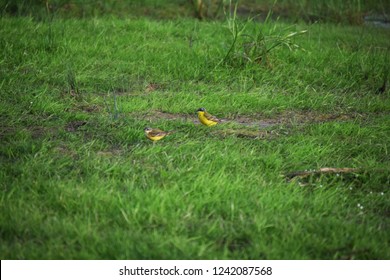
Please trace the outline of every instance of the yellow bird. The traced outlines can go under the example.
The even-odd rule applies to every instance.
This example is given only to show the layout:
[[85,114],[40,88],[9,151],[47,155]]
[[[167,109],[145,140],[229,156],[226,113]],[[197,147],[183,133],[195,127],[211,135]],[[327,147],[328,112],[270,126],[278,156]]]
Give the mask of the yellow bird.
[[159,129],[155,129],[148,127],[147,126],[144,130],[145,134],[147,138],[153,141],[157,141],[160,140],[166,136],[174,132],[175,131],[170,131],[166,132]]
[[207,126],[213,126],[220,122],[221,120],[212,115],[207,112],[205,108],[199,108],[197,111],[198,117],[201,123]]

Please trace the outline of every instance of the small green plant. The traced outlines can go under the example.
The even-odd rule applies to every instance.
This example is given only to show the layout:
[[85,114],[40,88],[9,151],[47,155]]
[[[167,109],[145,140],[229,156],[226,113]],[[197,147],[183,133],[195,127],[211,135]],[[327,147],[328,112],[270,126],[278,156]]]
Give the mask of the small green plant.
[[389,80],[389,74],[390,70],[389,63],[389,57],[388,55],[390,51],[390,48],[389,48],[386,53],[384,60],[385,60],[385,64],[383,65],[382,72],[382,76],[383,78],[381,86],[378,88],[376,92],[380,94],[381,94],[385,93],[387,89],[387,85]]
[[119,116],[120,115],[122,111],[118,106],[117,96],[114,91],[111,95],[109,92],[109,94],[112,98],[113,104],[108,104],[106,96],[104,99],[104,103],[107,111],[110,115],[113,121],[114,120],[118,120]]
[[68,91],[69,95],[79,101],[80,101],[82,97],[77,82],[75,73],[72,67],[68,66],[67,73],[67,79]]
[[268,64],[268,57],[271,52],[279,47],[287,47],[290,51],[300,48],[294,41],[294,38],[307,32],[307,30],[297,31],[291,31],[291,27],[285,28],[280,30],[275,23],[269,30],[268,35],[264,31],[264,26],[269,24],[272,13],[272,8],[268,13],[266,18],[263,23],[257,22],[256,23],[255,18],[248,18],[246,21],[242,22],[237,18],[237,8],[238,2],[236,2],[232,10],[232,1],[230,1],[230,10],[227,16],[227,20],[228,28],[231,34],[232,42],[226,54],[219,64],[223,63],[239,61],[241,63],[249,63]]

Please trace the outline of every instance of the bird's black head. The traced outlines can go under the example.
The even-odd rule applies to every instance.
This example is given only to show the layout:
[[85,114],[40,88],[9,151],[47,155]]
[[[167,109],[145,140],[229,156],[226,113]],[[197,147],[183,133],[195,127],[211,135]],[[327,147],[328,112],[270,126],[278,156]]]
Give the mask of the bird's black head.
[[205,112],[207,110],[204,108],[200,108],[196,111],[199,112],[200,111]]
[[144,130],[146,132],[148,132],[152,130],[153,129],[149,127],[145,127]]

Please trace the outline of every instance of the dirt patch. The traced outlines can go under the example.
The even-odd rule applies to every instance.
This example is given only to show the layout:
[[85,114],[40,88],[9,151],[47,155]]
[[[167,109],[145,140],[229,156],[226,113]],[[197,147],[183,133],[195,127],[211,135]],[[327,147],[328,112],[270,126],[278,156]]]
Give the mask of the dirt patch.
[[[228,119],[221,119],[221,124],[227,124],[223,129],[213,130],[212,134],[221,137],[234,136],[242,138],[255,139],[271,139],[288,133],[286,129],[307,124],[316,123],[321,123],[333,121],[345,121],[362,117],[362,115],[354,114],[326,114],[309,111],[298,112],[294,111],[287,111],[270,118],[260,114],[256,114],[244,116],[233,116]],[[142,114],[136,113],[129,114],[134,118],[146,120],[152,122],[163,119],[168,120],[194,123],[196,125],[201,125],[196,114],[177,114],[160,111],[153,111]]]
[[165,86],[163,84],[157,83],[150,83],[146,86],[145,91],[147,93],[159,90],[164,90]]
[[273,126],[281,123],[279,119],[266,119],[259,116],[247,117],[249,116],[238,116],[231,120],[223,120],[226,122],[231,122],[246,126],[257,126],[261,128],[265,128]]
[[76,104],[71,108],[66,109],[67,112],[80,112],[80,111],[88,113],[92,113],[101,112],[103,109],[103,107],[99,105],[93,104]]
[[47,129],[45,127],[37,126],[33,126],[28,128],[29,132],[30,131],[32,138],[37,139],[35,138],[40,138],[46,135],[47,133]]
[[152,122],[160,119],[171,120],[177,120],[185,122],[187,122],[187,121],[200,124],[200,123],[196,115],[182,114],[176,114],[167,112],[157,111],[153,111],[142,114],[136,113],[130,113],[131,116],[137,119],[143,119]]
[[66,131],[70,132],[74,132],[78,130],[78,129],[88,123],[86,122],[88,121],[72,121],[68,123],[65,127]]
[[79,106],[78,105],[78,109],[84,112],[92,113],[93,112],[98,112],[102,110],[102,107],[97,105],[90,105],[84,104]]
[[234,118],[233,121],[240,124],[248,126],[259,126],[260,128],[264,128],[276,125],[300,125],[310,123],[317,123],[333,121],[344,121],[354,119],[359,116],[355,114],[324,114],[310,111],[306,112],[287,111],[280,114],[272,118],[267,118],[263,116],[259,115],[249,116],[239,116]]
[[53,151],[57,154],[61,156],[65,156],[64,155],[72,157],[73,159],[77,159],[78,157],[77,153],[69,148],[68,146],[64,144],[61,144],[53,148]]
[[32,125],[34,126],[22,127],[1,127],[0,130],[0,140],[3,140],[9,138],[9,139],[13,139],[14,135],[18,133],[19,131],[28,133],[31,135],[32,139],[36,139],[44,137],[50,134],[52,134],[56,132],[58,130],[54,127],[47,127]]
[[[333,121],[345,121],[361,117],[361,115],[355,114],[324,114],[310,111],[304,112],[288,111],[280,114],[274,117],[270,118],[259,114],[246,116],[234,116],[229,119],[222,119],[222,123],[227,123],[236,124],[244,126],[251,126],[260,128],[266,128],[278,125],[300,125],[310,123],[317,123]],[[136,114],[132,114],[133,117],[145,119],[149,121],[154,121],[159,119],[189,121],[195,124],[200,124],[196,114],[188,115],[190,114],[177,114],[160,111],[153,111],[142,115]]]
[[3,140],[14,134],[16,130],[14,127],[6,126],[0,126],[0,140]]
[[103,157],[112,157],[121,155],[123,152],[122,150],[118,149],[114,149],[110,150],[105,150],[97,151],[96,155]]
[[232,136],[239,137],[237,138],[256,139],[270,139],[276,137],[280,135],[276,130],[261,130],[255,129],[246,128],[242,129],[232,129],[218,130],[212,131],[212,134],[223,137]]

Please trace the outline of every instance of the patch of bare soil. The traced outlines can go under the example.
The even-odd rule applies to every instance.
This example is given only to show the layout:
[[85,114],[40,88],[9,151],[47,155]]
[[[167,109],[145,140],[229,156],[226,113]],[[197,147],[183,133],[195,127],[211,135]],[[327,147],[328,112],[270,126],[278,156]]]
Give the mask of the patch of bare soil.
[[250,129],[252,128],[235,129],[229,128],[230,129],[212,131],[212,134],[219,136],[225,137],[230,136],[235,136],[239,138],[254,139],[270,139],[279,136],[279,132],[271,130],[270,131],[266,130]]
[[65,111],[72,112],[76,111],[80,112],[80,111],[88,113],[94,113],[102,111],[103,108],[101,106],[94,104],[76,104],[71,108],[70,108]]
[[16,129],[14,127],[6,126],[0,126],[0,140],[3,139],[4,139],[15,133]]
[[53,151],[58,154],[63,156],[66,155],[71,157],[75,159],[79,158],[78,157],[77,153],[69,148],[69,147],[64,144],[61,144],[53,148]]
[[131,113],[130,115],[138,119],[143,119],[152,122],[156,120],[162,119],[171,120],[180,120],[185,122],[188,121],[195,123],[200,123],[196,115],[182,114],[176,114],[167,112],[157,111],[151,111],[153,112],[148,112],[143,114],[135,113]]
[[8,127],[1,127],[0,130],[0,140],[5,139],[11,137],[16,134],[19,130],[24,131],[28,131],[33,139],[38,139],[53,133],[57,131],[55,127],[46,127],[34,125],[31,126],[23,127],[24,128]]
[[87,122],[88,121],[72,121],[68,123],[65,128],[67,132],[73,132],[77,131],[80,127],[84,126]]
[[110,149],[106,150],[102,150],[97,152],[97,155],[103,157],[112,157],[121,155],[123,152],[123,150],[117,149]]
[[[345,121],[357,118],[362,116],[355,114],[326,114],[308,111],[304,112],[288,111],[271,118],[260,115],[234,116],[228,119],[222,119],[221,122],[234,125],[234,127],[226,127],[222,130],[216,130],[212,132],[214,135],[225,137],[231,135],[242,138],[257,139],[268,139],[280,136],[286,132],[279,129],[273,129],[282,126],[287,127],[298,126],[313,123],[319,123],[333,121]],[[131,114],[134,118],[147,120],[151,122],[161,119],[172,120],[179,120],[185,122],[191,122],[198,125],[200,123],[195,113],[191,115],[189,114],[177,114],[159,111],[152,111],[141,115],[138,113]]]
[[289,111],[279,114],[278,116],[271,118],[265,118],[260,115],[250,116],[238,116],[233,119],[234,122],[247,126],[257,126],[261,128],[265,128],[276,125],[301,125],[311,123],[318,123],[332,121],[344,121],[357,118],[359,115],[347,114],[325,114],[313,112],[301,112]]
[[32,138],[37,139],[35,138],[40,138],[46,135],[47,133],[47,129],[45,127],[37,126],[30,126],[32,127],[28,127],[28,129],[31,133]]
[[158,83],[150,83],[146,86],[145,91],[147,93],[148,93],[158,90],[162,90],[166,87],[162,84]]
[[[325,114],[309,111],[303,112],[288,111],[271,118],[260,115],[261,114],[246,116],[235,116],[230,119],[222,119],[222,123],[231,123],[246,126],[252,126],[262,128],[271,127],[277,125],[300,125],[310,123],[318,123],[332,121],[344,121],[356,118],[360,116],[356,114]],[[152,121],[160,119],[189,121],[198,124],[200,123],[195,113],[191,115],[187,114],[177,114],[159,111],[152,111],[141,116],[142,118]],[[140,116],[139,114],[132,116]]]

